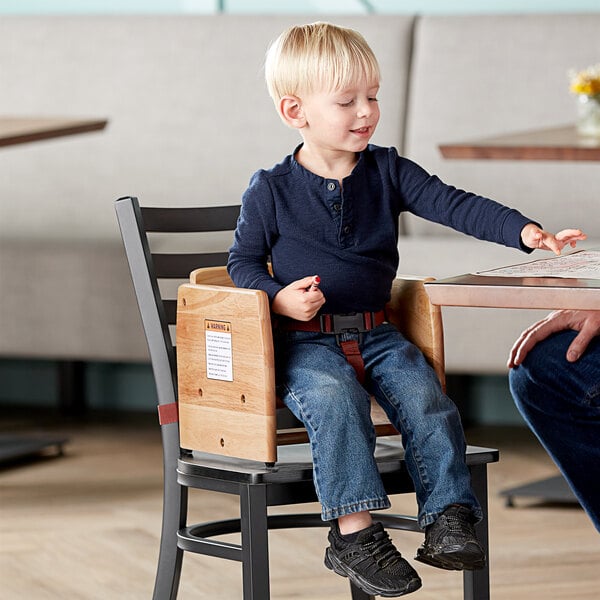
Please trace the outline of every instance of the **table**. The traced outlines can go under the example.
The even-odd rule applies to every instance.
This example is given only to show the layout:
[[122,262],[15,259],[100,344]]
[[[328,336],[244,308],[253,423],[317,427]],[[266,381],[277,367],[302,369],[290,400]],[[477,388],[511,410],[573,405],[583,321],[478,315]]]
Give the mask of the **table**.
[[[4,147],[103,130],[109,122],[105,119],[82,119],[58,117],[26,117],[0,116],[0,147]],[[36,456],[53,448],[58,455],[63,455],[63,446],[68,440],[65,436],[43,434],[27,436],[8,434],[0,434],[0,464],[10,464],[28,457]],[[60,365],[59,372],[59,387],[63,390],[72,390],[74,386],[66,379],[73,378],[72,371],[78,369],[71,364]],[[79,371],[75,376],[75,380],[81,379]],[[68,398],[66,404],[73,404],[72,398]]]
[[466,274],[425,283],[431,302],[435,305],[469,307],[544,309],[572,309],[587,310],[600,308],[600,279],[555,278],[545,277],[503,277],[484,275]]
[[[483,275],[467,274],[424,283],[432,304],[447,306],[508,308],[555,309],[561,308],[580,309],[598,309],[600,305],[600,279],[538,278],[502,277]],[[561,474],[553,477],[504,490],[499,493],[507,498],[507,505],[513,506],[515,496],[539,498],[549,501],[572,503],[579,503]]]
[[[564,279],[560,280],[550,279],[531,281],[521,278],[491,278],[487,276],[463,275],[425,285],[433,303],[442,305],[557,309],[564,308],[581,309],[598,308],[600,304],[600,280]],[[474,140],[440,144],[439,148],[443,157],[449,159],[519,160],[594,161],[600,161],[600,138],[579,135],[574,124],[520,132]],[[561,475],[555,477],[505,490],[500,493],[507,498],[507,504],[512,505],[514,496],[536,497],[559,502],[578,502]]]
[[[102,118],[80,118],[25,116],[0,116],[0,147],[5,147],[98,131],[104,130],[109,120]],[[83,405],[82,401],[84,386],[84,361],[61,361],[58,366],[58,395],[61,407],[64,412],[75,415],[83,412]]]
[[107,119],[78,119],[43,117],[12,117],[0,116],[0,147],[9,146],[60,137],[73,135],[102,130],[107,126]]
[[569,125],[537,130],[533,130],[475,140],[440,144],[439,148],[444,158],[453,159],[532,160],[600,161],[600,138],[579,135],[574,125]]

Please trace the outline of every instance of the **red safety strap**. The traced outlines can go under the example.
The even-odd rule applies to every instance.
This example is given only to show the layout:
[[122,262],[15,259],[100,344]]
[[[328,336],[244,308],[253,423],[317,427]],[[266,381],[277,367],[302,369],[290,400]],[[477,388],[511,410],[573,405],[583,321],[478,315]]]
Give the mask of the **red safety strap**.
[[348,362],[354,368],[358,381],[363,385],[365,378],[365,370],[364,363],[357,340],[348,340],[346,341],[340,341],[339,344]]
[[169,404],[158,405],[159,425],[165,425],[178,422],[178,408],[177,401]]

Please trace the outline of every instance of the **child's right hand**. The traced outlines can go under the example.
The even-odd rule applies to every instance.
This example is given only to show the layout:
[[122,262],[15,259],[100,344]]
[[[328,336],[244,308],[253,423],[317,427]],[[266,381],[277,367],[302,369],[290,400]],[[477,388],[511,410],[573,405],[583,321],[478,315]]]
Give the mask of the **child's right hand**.
[[541,229],[533,223],[529,223],[521,230],[521,239],[524,245],[529,248],[553,251],[556,255],[560,255],[561,251],[565,246],[569,245],[574,248],[576,245],[577,241],[585,240],[587,236],[580,229],[566,229],[559,232],[555,235]]
[[279,291],[273,299],[271,307],[273,312],[277,314],[301,321],[308,321],[315,317],[321,307],[325,302],[325,298],[322,292],[317,285],[318,276],[309,276],[293,282]]

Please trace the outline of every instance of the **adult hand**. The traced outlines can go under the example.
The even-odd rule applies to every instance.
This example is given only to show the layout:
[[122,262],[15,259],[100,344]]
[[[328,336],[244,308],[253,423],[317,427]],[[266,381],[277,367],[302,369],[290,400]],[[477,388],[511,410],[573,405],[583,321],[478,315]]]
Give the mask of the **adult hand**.
[[526,247],[533,249],[538,249],[549,250],[560,256],[561,251],[565,246],[569,245],[574,248],[576,245],[577,241],[585,240],[587,236],[578,229],[566,229],[561,231],[555,235],[540,228],[533,223],[529,223],[521,230],[521,240]]
[[600,310],[559,310],[551,313],[545,318],[532,325],[523,332],[512,347],[508,361],[508,367],[511,368],[522,363],[528,353],[538,342],[559,331],[570,329],[579,332],[567,350],[566,359],[570,362],[574,362],[579,359],[586,349],[591,340],[596,336],[600,335]]
[[315,317],[321,307],[325,302],[325,298],[317,283],[319,276],[309,276],[293,282],[279,291],[274,298],[271,307],[274,313],[289,317],[296,320],[304,321],[308,321]]

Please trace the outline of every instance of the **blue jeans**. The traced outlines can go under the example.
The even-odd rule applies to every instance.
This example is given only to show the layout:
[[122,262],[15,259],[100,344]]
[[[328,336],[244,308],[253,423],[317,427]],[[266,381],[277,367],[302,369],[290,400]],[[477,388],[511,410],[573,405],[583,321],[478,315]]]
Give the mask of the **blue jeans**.
[[402,436],[407,467],[415,487],[421,528],[431,524],[448,505],[456,503],[471,507],[477,519],[481,519],[481,509],[471,489],[470,474],[465,462],[465,441],[459,414],[454,404],[442,391],[436,375],[416,346],[407,341],[392,325],[383,324],[369,332],[359,334],[342,333],[341,340],[358,338],[367,376],[364,389],[359,383],[352,366],[348,363],[333,334],[292,331],[275,335],[278,394],[308,431],[313,458],[315,487],[322,507],[322,520],[330,520],[355,512],[388,508],[390,503],[381,480],[374,457],[375,435],[370,416],[370,394],[374,395]]
[[577,333],[569,330],[555,334],[539,343],[529,352],[521,366],[511,369],[509,376],[511,391],[517,406],[526,421],[561,471],[598,531],[600,531],[600,338],[596,336],[581,359],[571,364],[565,358],[568,347]]

